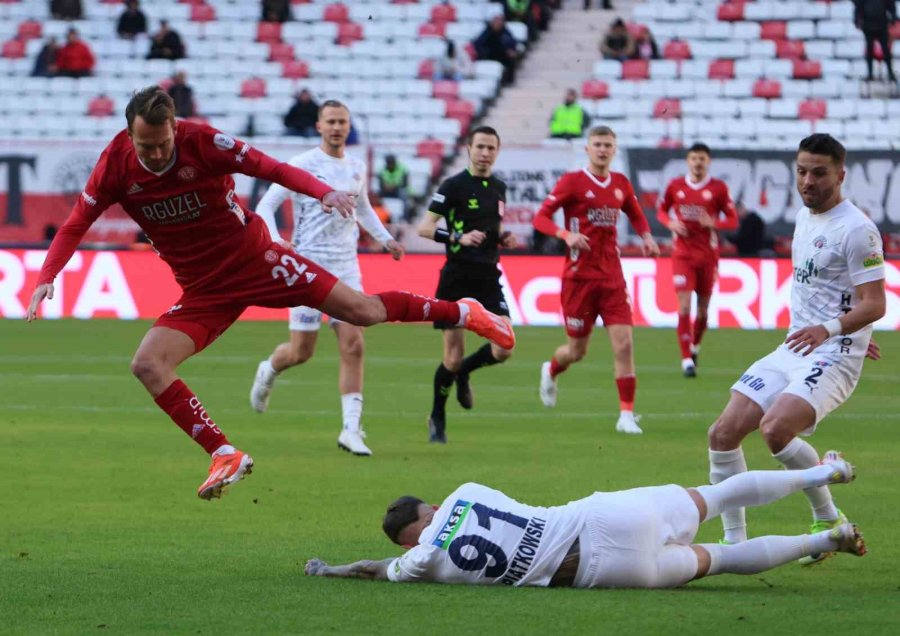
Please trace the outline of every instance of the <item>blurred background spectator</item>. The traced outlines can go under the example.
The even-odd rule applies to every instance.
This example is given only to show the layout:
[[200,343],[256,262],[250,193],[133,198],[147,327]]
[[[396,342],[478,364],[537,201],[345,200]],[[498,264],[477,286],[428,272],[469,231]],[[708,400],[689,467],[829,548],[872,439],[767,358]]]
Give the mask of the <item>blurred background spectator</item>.
[[145,34],[147,31],[147,22],[145,14],[140,10],[138,0],[128,0],[125,9],[118,19],[117,32],[120,37],[126,39],[133,39],[139,34]]
[[[612,4],[611,0],[600,0],[600,8],[607,10],[611,10],[614,8]],[[591,0],[584,0],[584,9],[589,10],[592,4]]]
[[754,211],[748,210],[743,203],[735,203],[739,219],[739,226],[737,232],[726,236],[729,241],[735,245],[738,257],[747,257],[751,258],[765,256],[774,256],[772,249],[773,242],[766,234],[765,221]]
[[290,0],[261,0],[261,20],[265,22],[278,22],[282,23],[292,20],[290,5]]
[[505,18],[509,21],[523,22],[528,28],[529,40],[533,40],[538,36],[538,31],[547,29],[551,12],[547,3],[540,0],[505,0],[504,5],[504,12]]
[[174,101],[176,117],[188,118],[196,116],[196,109],[193,90],[186,82],[186,72],[180,71],[173,76],[172,82],[167,91]]
[[67,34],[67,40],[65,45],[58,49],[56,59],[57,75],[78,78],[92,75],[95,62],[95,57],[89,46],[81,39],[76,29],[70,28]]
[[396,156],[392,154],[385,155],[385,162],[384,167],[378,172],[379,194],[384,199],[390,198],[399,200],[402,207],[402,215],[406,218],[407,202],[408,172],[407,168],[397,161]]
[[295,96],[295,102],[284,116],[283,121],[287,134],[290,135],[306,137],[313,137],[318,134],[315,127],[318,116],[318,105],[313,98],[311,92],[304,88]]
[[36,57],[34,66],[32,72],[32,76],[39,77],[52,77],[56,75],[57,71],[57,65],[56,60],[59,49],[59,45],[56,37],[49,37]]
[[550,121],[550,129],[551,137],[566,139],[580,138],[588,125],[589,117],[577,100],[577,92],[573,89],[567,89],[563,103],[555,108]]
[[891,45],[889,35],[889,26],[898,20],[897,8],[893,0],[854,0],[855,8],[854,16],[856,26],[863,32],[865,39],[865,56],[867,68],[867,81],[874,80],[873,65],[875,54],[875,42],[879,44],[884,61],[887,67],[889,81],[893,83],[897,81],[893,68]]
[[449,39],[445,39],[446,48],[443,56],[435,60],[434,71],[434,80],[451,80],[458,81],[472,77],[474,73],[474,65],[467,52],[463,51],[459,52],[454,41]]
[[83,10],[81,0],[51,0],[50,5],[50,12],[53,18],[57,20],[79,20],[83,18]]
[[600,52],[604,58],[609,59],[624,61],[633,57],[635,53],[635,42],[625,23],[621,18],[617,18],[610,27],[600,44]]
[[660,59],[658,46],[652,34],[646,26],[641,28],[639,33],[635,39],[633,59],[642,59],[647,60]]
[[167,20],[161,20],[159,31],[152,38],[150,50],[146,59],[162,59],[177,60],[185,57],[185,48],[182,40],[179,34],[175,30],[171,29]]
[[519,56],[516,40],[505,25],[505,19],[503,15],[497,15],[489,21],[483,32],[473,42],[479,60],[493,60],[501,63],[504,67],[503,83],[508,85],[513,83],[515,79],[515,69],[517,60]]

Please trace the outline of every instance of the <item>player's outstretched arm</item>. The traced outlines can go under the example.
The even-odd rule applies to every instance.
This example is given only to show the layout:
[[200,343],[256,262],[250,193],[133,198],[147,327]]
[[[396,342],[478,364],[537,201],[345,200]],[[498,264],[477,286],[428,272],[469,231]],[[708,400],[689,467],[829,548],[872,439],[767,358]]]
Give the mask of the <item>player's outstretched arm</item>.
[[331,566],[319,559],[315,558],[308,560],[303,571],[308,575],[345,578],[354,578],[376,580],[387,580],[387,571],[389,564],[396,559],[392,557],[381,561],[364,560],[345,565],[337,565]]

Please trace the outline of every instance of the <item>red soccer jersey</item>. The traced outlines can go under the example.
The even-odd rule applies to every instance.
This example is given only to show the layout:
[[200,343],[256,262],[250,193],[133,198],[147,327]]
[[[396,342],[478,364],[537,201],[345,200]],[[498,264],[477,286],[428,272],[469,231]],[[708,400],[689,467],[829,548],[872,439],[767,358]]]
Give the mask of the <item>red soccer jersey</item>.
[[558,208],[563,207],[566,229],[570,232],[577,232],[586,236],[590,243],[590,251],[568,250],[563,277],[567,279],[600,279],[608,282],[610,287],[625,286],[617,242],[617,222],[621,211],[626,214],[636,232],[641,235],[649,232],[649,226],[640,207],[631,184],[624,174],[612,172],[602,181],[586,169],[563,175],[543,203],[534,220],[534,228],[546,234],[555,235],[559,228],[552,222],[552,215]]
[[[692,182],[688,176],[675,178],[670,182],[658,207],[657,217],[664,225],[668,225],[670,210],[674,210],[676,218],[684,224],[688,232],[687,236],[675,236],[673,240],[673,257],[704,261],[718,258],[719,250],[717,230],[737,229],[738,223],[737,214],[727,186],[723,181],[709,176],[699,183]],[[704,213],[716,221],[713,229],[700,224],[699,219]]]
[[272,240],[261,217],[242,207],[234,189],[232,174],[238,172],[276,182],[295,191],[321,198],[332,189],[306,172],[275,160],[243,142],[202,124],[178,121],[175,137],[175,154],[169,166],[160,173],[153,173],[141,163],[126,131],[121,131],[103,151],[74,209],[52,242],[40,275],[39,284],[50,283],[69,260],[84,234],[105,209],[118,202],[143,230],[161,257],[172,269],[177,281],[185,291],[200,288],[240,266],[243,259],[267,247]]

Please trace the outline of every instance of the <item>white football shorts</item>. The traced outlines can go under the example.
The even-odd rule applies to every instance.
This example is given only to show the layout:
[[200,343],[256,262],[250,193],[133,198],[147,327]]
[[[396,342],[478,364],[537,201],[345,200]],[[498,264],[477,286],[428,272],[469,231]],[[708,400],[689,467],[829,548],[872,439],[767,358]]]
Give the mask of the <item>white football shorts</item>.
[[[817,424],[850,397],[859,380],[863,365],[865,350],[855,343],[843,354],[831,347],[821,353],[818,349],[806,357],[793,353],[784,345],[779,346],[775,351],[754,363],[730,389],[746,396],[760,406],[765,413],[782,393],[796,395],[809,403],[815,411]],[[816,430],[815,424],[800,434],[809,436]]]
[[[334,275],[344,284],[358,291],[363,291],[359,261],[355,259],[351,262],[337,263],[311,258]],[[305,306],[300,306],[289,309],[289,331],[318,331],[321,325],[322,317],[322,312],[317,309]],[[329,323],[333,326],[341,321],[329,316]]]
[[632,489],[609,493],[596,493],[584,500],[586,505],[585,526],[580,535],[581,558],[574,586],[581,588],[666,588],[679,586],[693,579],[699,563],[691,546],[700,524],[698,508],[684,487],[675,485]]

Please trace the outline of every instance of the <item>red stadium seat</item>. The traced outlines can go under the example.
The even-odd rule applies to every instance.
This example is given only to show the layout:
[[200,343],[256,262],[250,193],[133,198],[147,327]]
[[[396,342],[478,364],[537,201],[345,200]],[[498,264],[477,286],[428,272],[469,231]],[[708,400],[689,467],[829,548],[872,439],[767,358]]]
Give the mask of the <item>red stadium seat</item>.
[[339,24],[338,33],[338,45],[348,45],[355,41],[362,40],[364,36],[362,26],[358,24],[350,22],[344,22]]
[[206,4],[205,0],[179,0],[180,3],[185,4],[197,5]]
[[661,98],[655,103],[653,111],[653,117],[659,119],[676,119],[681,117],[681,103],[679,99],[667,98]]
[[793,79],[818,79],[822,77],[822,67],[820,62],[808,60],[793,60]]
[[709,79],[716,79],[720,80],[733,79],[735,76],[734,60],[716,60],[710,63],[708,75]]
[[459,87],[457,82],[450,80],[438,80],[433,82],[432,96],[436,98],[447,100],[456,100],[459,96]]
[[[663,137],[665,138],[660,139],[657,145],[658,148],[678,149],[682,148],[683,144],[681,140],[673,138]],[[655,207],[655,203],[646,207]]]
[[803,41],[797,40],[778,40],[776,43],[776,54],[778,58],[787,59],[801,59],[805,58],[805,47]]
[[752,93],[754,97],[770,99],[776,99],[781,97],[781,84],[777,80],[759,79],[754,83]]
[[687,42],[680,40],[671,40],[664,45],[663,55],[664,59],[674,60],[678,60],[678,61],[690,59],[692,56],[690,46]]
[[323,20],[329,22],[344,23],[349,21],[349,10],[347,6],[341,3],[334,3],[336,4],[331,4],[325,7],[323,14]]
[[418,31],[419,37],[435,37],[442,38],[445,36],[446,28],[446,23],[442,22],[435,23],[431,22],[420,24]]
[[216,20],[215,8],[213,6],[202,4],[196,4],[191,7],[190,20],[198,22],[207,22]]
[[448,118],[457,119],[460,123],[464,135],[467,130],[469,125],[475,113],[475,109],[474,104],[465,100],[456,100],[454,101],[448,101],[446,115]]
[[88,106],[87,115],[94,117],[105,117],[112,116],[115,111],[115,105],[112,99],[111,99],[105,95],[100,95],[91,99]]
[[639,23],[630,22],[626,24],[627,29],[631,35],[635,38],[639,37],[649,30],[647,26]]
[[278,22],[258,22],[256,41],[265,43],[282,42],[282,24]]
[[717,19],[721,21],[735,22],[744,20],[744,2],[740,1],[734,2],[726,0],[723,4],[719,5],[717,12]]
[[769,21],[761,23],[760,39],[777,40],[782,40],[787,38],[787,23],[784,21]]
[[802,120],[816,120],[824,118],[827,116],[827,102],[822,99],[810,99],[801,102],[798,108],[798,118]]
[[465,51],[473,62],[477,59],[477,52],[472,41],[466,43],[464,47],[463,47]]
[[604,99],[609,97],[609,85],[605,82],[598,80],[588,80],[583,83],[581,89],[582,97],[589,99]]
[[4,42],[2,48],[2,57],[7,58],[24,58],[26,53],[26,48],[24,40],[17,40],[15,39]]
[[282,76],[286,78],[295,79],[308,78],[310,74],[309,68],[307,63],[301,60],[290,60],[282,62]]
[[[875,41],[873,44],[873,57],[875,60],[882,61],[884,60],[884,53],[881,46],[881,42]],[[865,57],[865,50],[863,49],[861,56]]]
[[451,4],[437,4],[432,7],[430,18],[431,22],[452,22],[456,21],[456,8]]
[[28,20],[19,24],[16,38],[25,40],[42,37],[42,25],[40,22],[33,20]]
[[431,79],[434,75],[435,68],[434,61],[429,59],[424,59],[420,62],[417,73],[417,77],[421,79]]
[[900,20],[892,23],[889,27],[889,37],[891,41],[900,40]]
[[295,59],[295,51],[293,45],[282,42],[274,42],[269,44],[270,48],[269,60],[271,61],[284,63]]
[[422,157],[436,156],[443,157],[444,149],[444,144],[439,140],[430,138],[419,142],[416,147],[416,155]]
[[622,79],[629,80],[643,80],[649,78],[649,60],[625,60],[622,65]]
[[256,77],[246,79],[242,82],[240,92],[240,97],[251,98],[261,98],[266,96],[267,92],[266,83],[264,79]]

